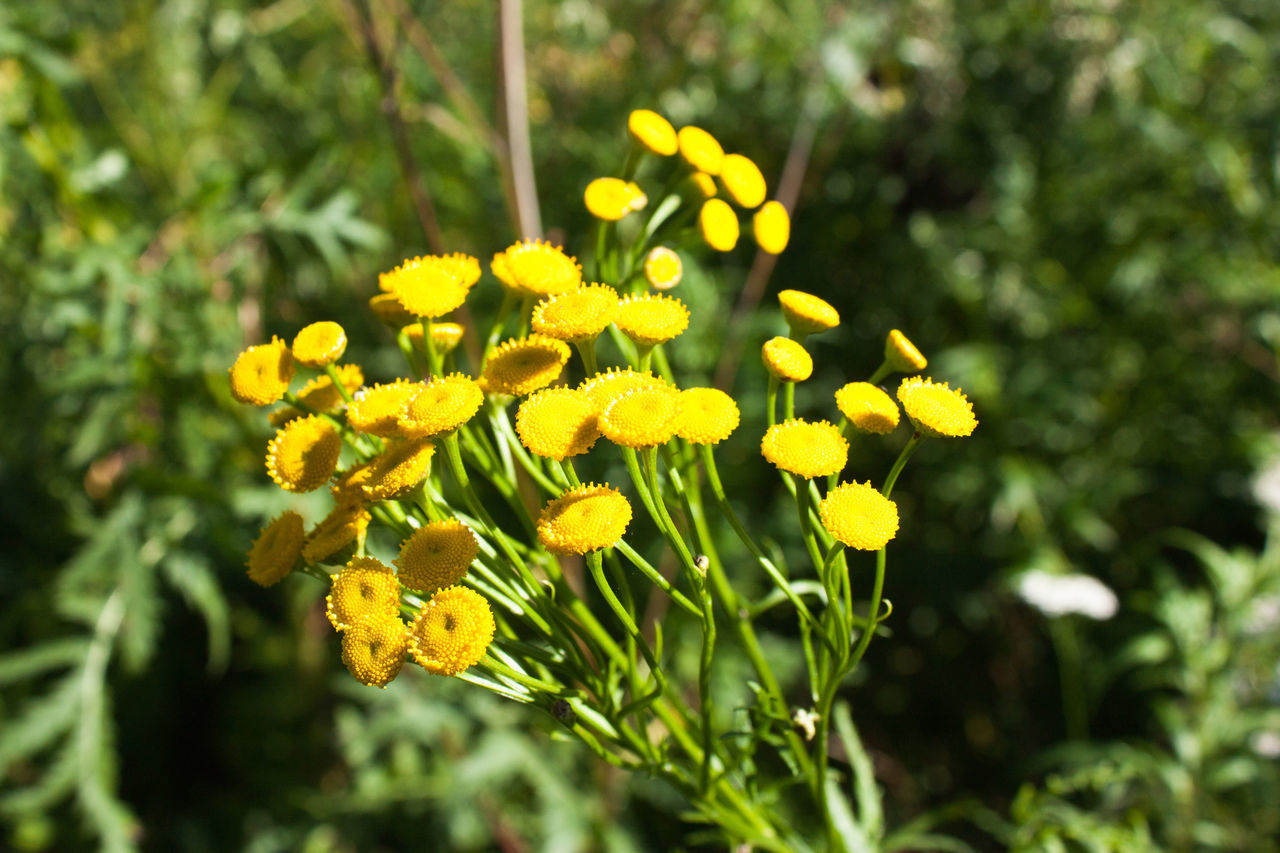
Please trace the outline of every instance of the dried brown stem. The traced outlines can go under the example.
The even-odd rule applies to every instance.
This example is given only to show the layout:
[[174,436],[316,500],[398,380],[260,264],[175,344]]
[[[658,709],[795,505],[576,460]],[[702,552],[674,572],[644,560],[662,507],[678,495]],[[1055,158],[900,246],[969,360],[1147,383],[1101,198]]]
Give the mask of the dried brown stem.
[[511,181],[515,195],[517,228],[522,239],[540,238],[542,232],[528,122],[527,86],[521,0],[499,0],[498,16],[500,108],[499,127],[505,146]]

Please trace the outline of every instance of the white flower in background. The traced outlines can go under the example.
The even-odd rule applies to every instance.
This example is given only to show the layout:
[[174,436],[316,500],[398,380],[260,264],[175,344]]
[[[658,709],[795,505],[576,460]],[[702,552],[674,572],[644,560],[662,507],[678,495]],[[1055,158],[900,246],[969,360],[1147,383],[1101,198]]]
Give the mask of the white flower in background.
[[1080,614],[1096,620],[1106,620],[1114,616],[1118,609],[1118,598],[1112,590],[1094,577],[1078,573],[1066,574],[1053,573],[1038,569],[1023,572],[1016,580],[1015,590],[1019,597],[1045,615],[1052,617],[1070,614]]
[[1280,513],[1280,457],[1273,460],[1257,474],[1254,480],[1253,487],[1254,496],[1258,503],[1272,513]]

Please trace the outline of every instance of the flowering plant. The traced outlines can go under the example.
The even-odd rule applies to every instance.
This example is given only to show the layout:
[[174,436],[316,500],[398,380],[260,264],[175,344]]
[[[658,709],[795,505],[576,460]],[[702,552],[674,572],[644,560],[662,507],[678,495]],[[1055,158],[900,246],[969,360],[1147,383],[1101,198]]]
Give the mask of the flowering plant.
[[[308,325],[289,344],[277,339],[245,350],[230,369],[231,393],[243,404],[275,407],[266,463],[271,479],[291,493],[330,488],[333,509],[308,529],[300,513],[288,510],[260,532],[248,556],[248,577],[267,587],[298,571],[330,585],[325,608],[352,676],[368,686],[387,687],[410,658],[432,675],[455,677],[545,711],[602,761],[666,780],[727,840],[779,851],[854,847],[857,835],[875,843],[883,831],[853,726],[836,695],[893,609],[884,596],[887,546],[900,530],[892,489],[906,462],[925,438],[969,436],[978,422],[962,392],[917,376],[927,361],[899,330],[888,333],[884,361],[866,378],[834,391],[838,422],[797,418],[794,389],[814,372],[806,338],[838,328],[838,311],[818,295],[786,289],[777,296],[788,333],[762,343],[766,383],[764,435],[741,436],[739,404],[723,390],[680,382],[666,349],[690,328],[690,311],[671,291],[682,279],[681,255],[700,243],[726,253],[740,241],[739,209],[754,210],[750,227],[762,252],[784,251],[791,221],[750,158],[725,152],[711,134],[694,126],[676,130],[657,113],[639,109],[629,117],[630,150],[618,176],[591,181],[583,198],[595,221],[590,277],[560,246],[525,239],[494,255],[488,267],[502,289],[501,303],[481,339],[466,304],[483,275],[479,259],[462,254],[415,257],[381,276],[369,306],[393,331],[406,375],[369,385],[360,366],[344,363],[346,332],[333,321]],[[790,566],[754,539],[725,492],[713,448],[733,439],[755,442],[791,498],[809,567]],[[798,686],[780,681],[752,623],[763,610],[783,602],[793,608],[808,679]],[[842,479],[851,439],[877,441],[900,426],[900,402],[912,432],[880,485]],[[736,642],[753,669],[750,708],[725,707],[717,648]],[[833,719],[860,784],[856,820],[828,763]],[[761,601],[746,599],[738,579],[755,565],[768,576],[772,589]],[[852,575],[860,551],[873,553],[874,573],[863,605]],[[671,664],[671,643],[697,643],[697,671],[685,673]],[[823,818],[812,832],[794,818],[797,808],[816,808]],[[596,483],[609,469],[620,457],[626,483]],[[877,383],[905,372],[894,399]],[[293,391],[299,366],[317,374]],[[728,558],[740,545],[751,559]]]

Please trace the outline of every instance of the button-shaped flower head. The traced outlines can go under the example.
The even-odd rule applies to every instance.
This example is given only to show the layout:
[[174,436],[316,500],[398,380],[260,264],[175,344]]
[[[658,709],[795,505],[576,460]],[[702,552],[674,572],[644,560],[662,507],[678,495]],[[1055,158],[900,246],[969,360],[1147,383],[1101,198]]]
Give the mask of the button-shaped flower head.
[[544,298],[535,305],[532,315],[532,328],[534,332],[569,343],[582,343],[596,338],[614,321],[619,303],[619,298],[615,290],[607,285],[592,283],[564,293]]
[[971,404],[960,389],[950,389],[947,383],[935,383],[930,379],[916,376],[904,379],[897,392],[898,399],[915,428],[922,435],[934,437],[965,437],[971,435],[978,423]]
[[849,547],[860,550],[877,551],[884,547],[897,533],[899,522],[896,504],[867,483],[856,483],[842,483],[830,491],[819,505],[819,515],[823,524],[835,539]]
[[835,400],[838,408],[853,427],[858,430],[867,433],[886,434],[892,432],[898,425],[900,418],[900,410],[889,395],[877,386],[866,382],[851,382],[835,391]]
[[285,511],[269,525],[261,530],[258,538],[254,540],[246,562],[248,578],[265,588],[276,584],[292,571],[300,555],[304,538],[304,525],[302,517],[294,511]]
[[408,647],[408,633],[405,625],[396,614],[372,614],[361,619],[342,633],[341,660],[355,679],[364,685],[385,688],[399,673],[404,663]]
[[848,443],[835,425],[825,421],[809,422],[802,419],[792,419],[769,427],[762,441],[762,453],[768,461],[780,469],[804,478],[814,478],[832,475],[842,470],[847,462]]
[[293,357],[288,346],[284,342],[273,336],[271,343],[252,346],[241,353],[229,370],[231,391],[234,398],[242,404],[263,406],[279,401],[287,391],[295,370]]
[[631,505],[621,493],[607,485],[598,485],[593,483],[578,487],[547,503],[540,516],[537,525],[539,541],[551,553],[562,555],[580,555],[616,544],[622,537],[632,517]]
[[402,543],[398,557],[394,562],[398,569],[398,578],[405,587],[420,592],[427,592],[455,585],[461,581],[478,552],[478,543],[473,531],[456,519],[444,519],[427,524],[417,529]]
[[312,415],[305,418],[294,419],[279,430],[268,445],[266,464],[269,475],[283,489],[293,492],[310,492],[326,484],[335,471],[342,448],[342,439],[336,428],[326,419],[318,415]]
[[392,615],[397,614],[400,600],[400,586],[390,568],[373,557],[355,557],[341,570],[331,578],[331,588],[326,600],[326,615],[335,629],[341,631],[358,623],[360,619],[372,615]]
[[309,367],[322,368],[337,361],[344,354],[347,344],[347,337],[344,329],[338,323],[330,321],[321,321],[308,325],[298,332],[293,341],[291,350],[295,361]]
[[784,382],[798,382],[806,380],[811,376],[813,369],[812,358],[802,345],[793,339],[782,337],[773,337],[762,346],[762,360],[769,373],[774,377]]
[[521,443],[536,455],[559,460],[587,452],[600,436],[597,407],[585,392],[577,389],[559,387],[539,390],[522,402],[517,411],[515,427]]
[[544,335],[533,334],[524,338],[508,340],[493,350],[485,360],[483,374],[489,393],[522,396],[549,385],[559,377],[570,356],[570,349],[564,342]]
[[660,156],[670,156],[678,150],[677,134],[670,122],[658,113],[645,109],[639,109],[631,112],[628,118],[628,132],[635,141],[649,151]]
[[465,587],[456,586],[439,591],[423,605],[411,627],[409,635],[409,650],[416,661],[431,674],[443,676],[457,675],[481,661],[493,638],[496,626],[489,604],[483,596]]

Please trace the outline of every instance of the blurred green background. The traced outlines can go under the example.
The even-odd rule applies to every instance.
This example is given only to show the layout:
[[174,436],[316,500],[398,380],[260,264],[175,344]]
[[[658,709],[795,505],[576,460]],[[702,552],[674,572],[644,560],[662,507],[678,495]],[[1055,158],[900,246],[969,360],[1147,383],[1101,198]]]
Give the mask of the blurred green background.
[[[874,369],[888,328],[902,328],[930,357],[929,375],[966,389],[982,423],[971,440],[927,443],[897,486],[904,527],[889,559],[893,638],[874,643],[849,697],[895,824],[947,807],[945,830],[978,849],[1275,850],[1280,792],[1280,550],[1265,547],[1276,480],[1255,480],[1277,455],[1280,294],[1280,6],[1270,1],[924,0],[849,3],[526,2],[529,113],[543,225],[580,255],[588,251],[585,183],[620,166],[627,111],[644,106],[706,129],[758,162],[774,188],[788,163],[796,200],[792,238],[749,325],[734,394],[758,414],[763,386],[754,346],[780,328],[773,293],[790,286],[821,294],[842,312],[843,326],[812,341],[818,372],[797,394],[802,415],[829,412],[831,390]],[[543,719],[464,685],[414,674],[384,692],[358,688],[341,667],[318,585],[303,577],[264,592],[244,579],[243,556],[260,525],[291,503],[262,473],[265,420],[230,401],[225,370],[241,348],[322,318],[342,321],[368,377],[389,377],[398,354],[364,307],[378,272],[426,249],[351,4],[201,0],[65,1],[0,6],[0,847],[28,850],[667,850],[691,847],[669,791],[594,763]],[[513,240],[492,148],[419,50],[428,37],[491,122],[496,111],[496,3],[370,0],[417,166],[435,201],[447,248],[487,257]],[[748,240],[730,256],[686,260],[694,326],[674,353],[682,376],[711,379],[728,316],[754,258]],[[1113,620],[1048,619],[1016,598],[1012,578],[1029,568],[1090,573],[1117,591],[1122,607]],[[773,477],[745,434],[721,458],[752,523],[786,543],[788,513],[772,511]],[[850,470],[879,480],[892,456],[882,442],[856,444]],[[793,622],[778,611],[761,625],[784,659]]]

